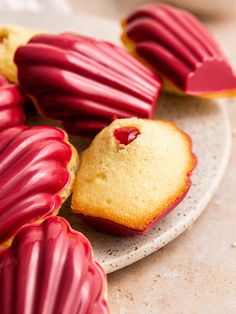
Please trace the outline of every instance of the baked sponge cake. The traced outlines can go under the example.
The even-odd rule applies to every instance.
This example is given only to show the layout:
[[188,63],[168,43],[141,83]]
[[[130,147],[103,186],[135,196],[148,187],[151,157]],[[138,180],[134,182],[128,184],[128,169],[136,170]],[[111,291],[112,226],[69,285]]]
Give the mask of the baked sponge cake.
[[0,27],[0,72],[7,77],[9,81],[17,83],[16,67],[13,61],[14,55],[17,48],[21,45],[27,43],[30,38],[40,32],[33,29],[20,26],[16,25],[4,25]]
[[190,13],[184,10],[160,3],[154,3],[139,7],[129,14],[122,22],[123,29],[122,40],[127,49],[162,77],[165,90],[172,92],[204,97],[231,96],[236,96],[236,76],[229,62],[217,42],[204,26]]
[[184,197],[191,185],[189,178],[196,164],[196,158],[191,149],[191,141],[189,137],[175,126],[172,122],[161,120],[145,120],[136,118],[116,120],[97,135],[88,149],[82,154],[80,166],[76,178],[72,200],[72,208],[75,213],[79,213],[84,219],[105,231],[123,235],[130,235],[148,231],[152,225],[177,205]]
[[57,128],[46,126],[37,126],[33,127],[21,126],[17,126],[6,129],[0,133],[0,239],[0,247],[9,245],[14,235],[23,225],[33,222],[41,222],[45,217],[57,214],[61,205],[67,198],[70,195],[73,185],[78,159],[77,153],[75,149],[69,142],[66,133],[62,130]]
[[110,124],[114,119],[136,117],[149,118],[153,117],[161,86],[161,82],[159,78],[123,49],[108,42],[102,41],[72,33],[64,33],[59,35],[47,34],[36,35],[25,45],[18,48],[15,54],[14,60],[17,66],[19,84],[34,100],[38,111],[46,117],[60,122],[67,132],[71,134],[92,137],[97,134],[100,130]]
[[23,103],[25,98],[19,88],[14,84],[8,82],[5,77],[0,74],[0,132],[5,129],[11,127],[24,124],[23,123],[25,118],[23,110]]
[[0,302],[2,314],[19,313],[43,313],[51,314],[55,313],[76,314],[109,314],[109,309],[104,295],[106,287],[106,276],[102,268],[94,259],[92,249],[90,243],[82,234],[72,229],[68,223],[63,219],[58,217],[50,217],[39,225],[29,225],[24,227],[17,233],[11,246],[0,252]]

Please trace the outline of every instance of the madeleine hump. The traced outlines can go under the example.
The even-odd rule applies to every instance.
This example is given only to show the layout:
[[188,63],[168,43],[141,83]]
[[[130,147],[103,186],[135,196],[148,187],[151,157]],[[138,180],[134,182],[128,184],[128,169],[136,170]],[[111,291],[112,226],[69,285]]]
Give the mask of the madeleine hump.
[[76,178],[72,200],[72,208],[74,212],[79,214],[82,218],[97,228],[107,232],[122,235],[129,235],[145,233],[158,221],[174,209],[187,193],[191,185],[190,177],[196,165],[196,158],[192,151],[190,138],[176,127],[173,123],[166,120],[153,120],[133,118],[129,119],[117,119],[97,135],[90,146],[82,153],[80,165]]

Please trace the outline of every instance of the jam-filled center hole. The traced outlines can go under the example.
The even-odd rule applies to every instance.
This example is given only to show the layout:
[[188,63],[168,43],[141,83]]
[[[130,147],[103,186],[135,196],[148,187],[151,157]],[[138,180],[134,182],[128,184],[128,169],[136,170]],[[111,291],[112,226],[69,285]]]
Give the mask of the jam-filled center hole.
[[118,140],[120,144],[127,145],[131,143],[131,142],[135,140],[140,133],[138,129],[134,127],[122,127],[114,130],[114,137]]

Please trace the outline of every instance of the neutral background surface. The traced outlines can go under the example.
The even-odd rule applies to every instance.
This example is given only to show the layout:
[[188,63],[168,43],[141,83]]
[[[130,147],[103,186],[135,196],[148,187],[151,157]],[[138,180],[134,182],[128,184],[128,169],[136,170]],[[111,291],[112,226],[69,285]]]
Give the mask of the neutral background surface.
[[[236,314],[236,103],[234,107],[228,108],[232,126],[233,147],[229,164],[222,182],[216,194],[205,211],[190,229],[164,248],[144,259],[134,264],[108,276],[109,291],[108,295],[112,314],[138,314],[151,313],[178,314],[182,313],[195,314],[215,313],[220,314]],[[137,5],[146,1],[134,0],[69,0],[40,1],[32,0],[23,1],[15,0],[0,0],[2,10],[9,10],[9,3],[12,10],[22,10],[29,9],[33,11],[42,11],[45,6],[52,10],[58,10],[66,13],[75,12],[87,13],[119,20]],[[203,20],[214,33],[223,46],[226,52],[236,65],[236,42],[235,38],[236,28],[236,17],[217,16],[211,17],[203,16]],[[236,2],[230,11],[236,13]],[[216,1],[206,1],[210,5]]]

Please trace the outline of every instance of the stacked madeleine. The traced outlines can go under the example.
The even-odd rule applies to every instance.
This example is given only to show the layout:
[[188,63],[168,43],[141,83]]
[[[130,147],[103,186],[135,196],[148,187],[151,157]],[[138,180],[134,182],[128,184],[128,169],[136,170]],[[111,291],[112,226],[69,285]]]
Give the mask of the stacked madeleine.
[[[203,26],[190,13],[160,3],[138,8],[123,20],[122,40],[129,52],[111,43],[72,33],[52,34],[16,27],[4,27],[0,29],[1,43],[0,71],[4,76],[0,76],[0,192],[1,199],[0,212],[0,307],[3,314],[14,313],[54,313],[58,307],[64,313],[109,313],[106,297],[106,277],[102,268],[94,259],[89,241],[80,233],[72,229],[64,219],[56,216],[63,204],[73,191],[71,207],[73,212],[98,229],[114,234],[126,236],[145,233],[156,223],[181,202],[191,186],[190,177],[196,165],[196,158],[193,152],[191,138],[170,121],[154,119],[159,96],[162,89],[177,94],[205,97],[228,95],[233,96],[236,92],[236,77],[228,61],[216,42]],[[57,121],[63,129],[52,126],[28,126],[24,124],[25,118],[24,108],[25,99],[30,99],[39,114],[50,121]],[[80,164],[77,151],[70,141],[70,135],[84,136],[94,138],[91,144],[80,156]]]

